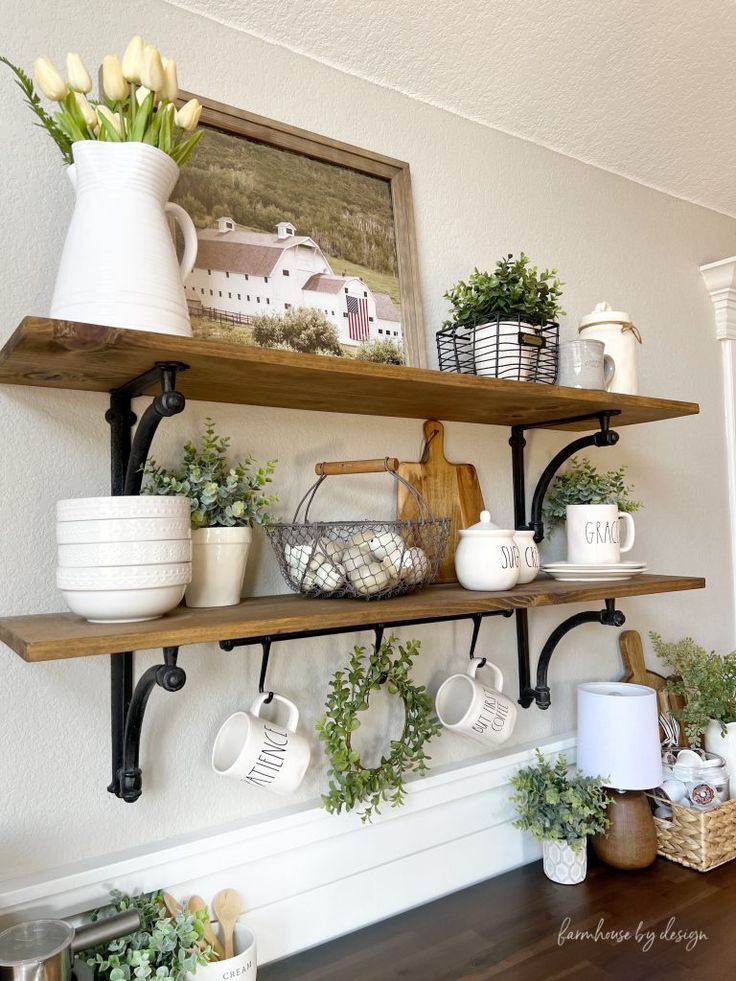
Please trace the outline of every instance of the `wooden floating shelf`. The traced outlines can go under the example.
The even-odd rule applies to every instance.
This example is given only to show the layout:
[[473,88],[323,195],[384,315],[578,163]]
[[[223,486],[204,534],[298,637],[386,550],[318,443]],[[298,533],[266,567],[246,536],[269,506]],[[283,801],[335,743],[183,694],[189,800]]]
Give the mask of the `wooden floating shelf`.
[[178,376],[177,387],[187,399],[368,415],[444,420],[509,426],[545,423],[547,428],[586,431],[595,428],[595,420],[557,426],[553,421],[614,410],[620,412],[611,423],[616,427],[698,414],[696,403],[473,376],[356,361],[348,358],[322,357],[49,319],[27,316],[0,352],[0,383],[107,393],[148,371],[156,362],[179,361],[190,367]]
[[590,584],[563,583],[541,576],[531,584],[500,592],[470,592],[457,585],[435,585],[406,596],[376,601],[313,599],[292,594],[247,599],[237,606],[211,609],[191,609],[180,607],[159,620],[128,624],[91,624],[72,614],[44,614],[0,619],[0,640],[29,662],[118,653],[123,651],[218,642],[224,640],[269,635],[273,636],[310,630],[364,626],[379,622],[388,626],[403,621],[495,611],[531,608],[704,588],[705,579],[642,574],[628,581]]

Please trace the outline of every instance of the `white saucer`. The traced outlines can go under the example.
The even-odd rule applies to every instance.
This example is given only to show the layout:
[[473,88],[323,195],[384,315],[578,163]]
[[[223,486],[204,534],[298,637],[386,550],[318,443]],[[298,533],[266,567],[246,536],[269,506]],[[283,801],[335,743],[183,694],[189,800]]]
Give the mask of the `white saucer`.
[[635,568],[622,569],[616,566],[616,571],[606,572],[602,571],[600,567],[559,568],[543,566],[542,571],[547,573],[555,580],[565,582],[611,582],[628,580],[646,571],[646,566]]
[[608,564],[578,564],[561,561],[560,562],[544,563],[541,568],[546,572],[558,571],[592,573],[600,574],[607,573],[619,573],[640,572],[648,568],[645,562],[626,561]]

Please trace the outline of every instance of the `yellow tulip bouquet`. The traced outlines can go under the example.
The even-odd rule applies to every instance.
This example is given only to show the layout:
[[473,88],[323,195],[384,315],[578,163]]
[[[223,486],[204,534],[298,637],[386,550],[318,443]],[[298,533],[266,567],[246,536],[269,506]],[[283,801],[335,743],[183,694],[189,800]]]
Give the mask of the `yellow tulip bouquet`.
[[92,89],[92,80],[79,55],[70,52],[66,58],[67,80],[62,76],[48,58],[40,57],[34,63],[35,80],[42,93],[60,107],[52,116],[45,110],[29,76],[6,57],[0,55],[0,60],[12,70],[29,106],[58,146],[66,163],[73,163],[72,144],[82,140],[96,140],[116,143],[130,141],[147,143],[165,152],[181,167],[189,157],[204,133],[197,129],[202,107],[196,98],[177,109],[175,104],[178,94],[176,65],[173,59],[163,57],[158,49],[137,35],[130,40],[121,62],[117,55],[107,55],[103,60],[100,100],[88,97]]

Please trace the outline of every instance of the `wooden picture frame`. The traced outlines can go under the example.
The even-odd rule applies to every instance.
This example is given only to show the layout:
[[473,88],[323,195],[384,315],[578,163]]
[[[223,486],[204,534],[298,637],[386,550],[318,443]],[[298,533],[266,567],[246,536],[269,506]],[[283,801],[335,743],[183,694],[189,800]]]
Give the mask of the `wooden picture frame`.
[[259,143],[303,155],[315,160],[347,168],[362,174],[384,180],[389,184],[393,213],[395,246],[397,258],[404,356],[407,364],[414,367],[427,367],[426,349],[419,280],[410,172],[409,164],[368,150],[357,147],[200,96],[181,91],[178,101],[179,106],[195,96],[203,106],[200,124]]

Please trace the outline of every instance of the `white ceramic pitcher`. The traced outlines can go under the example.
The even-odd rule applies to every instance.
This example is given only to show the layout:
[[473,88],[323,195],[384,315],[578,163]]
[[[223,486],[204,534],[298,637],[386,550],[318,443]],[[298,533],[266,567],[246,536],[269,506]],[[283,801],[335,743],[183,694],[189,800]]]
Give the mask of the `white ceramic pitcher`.
[[[89,140],[73,144],[74,163],[67,171],[76,193],[76,202],[61,258],[50,313],[54,318],[192,337],[183,283],[193,268],[197,252],[197,231],[185,210],[168,200],[178,178],[179,168],[167,154],[153,146],[137,142],[112,143]],[[178,261],[167,217],[168,213],[181,225],[185,246],[182,261]]]

